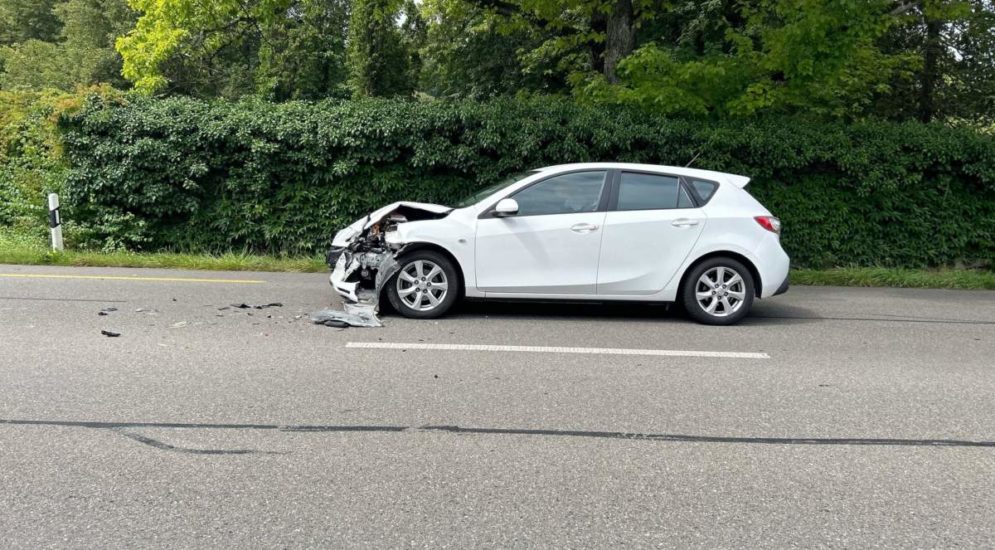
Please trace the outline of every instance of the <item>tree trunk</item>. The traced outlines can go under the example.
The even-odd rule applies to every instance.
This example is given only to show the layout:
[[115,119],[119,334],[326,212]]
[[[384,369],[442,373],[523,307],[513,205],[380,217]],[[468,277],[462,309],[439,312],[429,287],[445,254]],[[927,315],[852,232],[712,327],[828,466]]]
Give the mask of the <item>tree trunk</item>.
[[939,77],[938,70],[938,59],[942,50],[941,38],[942,22],[934,19],[926,19],[926,34],[923,53],[923,71],[921,77],[920,99],[919,106],[919,117],[922,122],[930,122],[935,115],[935,93],[936,83]]
[[[605,59],[605,41],[591,40],[588,44],[591,58],[591,62],[593,70],[599,73],[604,73]],[[592,31],[603,35],[607,33],[607,17],[602,11],[595,11],[591,18],[590,26]]]
[[635,43],[634,22],[634,16],[632,0],[616,0],[607,20],[606,43],[604,58],[604,75],[610,83],[618,83],[617,69],[619,61],[633,51]]

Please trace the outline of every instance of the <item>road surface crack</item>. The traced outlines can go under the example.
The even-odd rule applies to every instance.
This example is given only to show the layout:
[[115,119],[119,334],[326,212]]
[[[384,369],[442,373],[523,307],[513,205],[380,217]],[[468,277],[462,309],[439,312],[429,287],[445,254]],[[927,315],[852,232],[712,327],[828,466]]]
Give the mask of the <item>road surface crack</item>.
[[39,420],[23,419],[0,419],[0,425],[88,428],[110,430],[157,449],[184,453],[210,455],[277,454],[283,453],[248,449],[232,450],[192,449],[174,446],[128,430],[144,428],[256,430],[302,433],[405,433],[412,434],[434,432],[462,435],[483,435],[564,437],[683,443],[704,443],[790,445],[954,447],[974,447],[995,448],[995,440],[877,438],[844,437],[834,438],[727,436],[608,431],[550,429],[465,427],[450,425],[401,426],[397,425],[304,425],[248,424],[172,423]]

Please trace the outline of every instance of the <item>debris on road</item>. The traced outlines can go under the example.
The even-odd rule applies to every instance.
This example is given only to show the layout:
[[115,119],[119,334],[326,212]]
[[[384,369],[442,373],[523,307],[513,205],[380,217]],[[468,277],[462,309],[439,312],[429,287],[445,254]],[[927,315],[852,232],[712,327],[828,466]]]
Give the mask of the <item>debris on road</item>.
[[339,328],[354,327],[382,327],[382,325],[373,312],[368,310],[361,310],[353,312],[344,311],[329,309],[325,309],[312,314],[311,320],[316,324]]
[[[231,304],[230,303],[230,307],[241,309],[255,309],[259,310],[274,307],[283,307],[283,303],[277,302],[272,303],[255,305],[245,303]],[[218,308],[221,310],[228,309],[226,308]]]
[[121,336],[121,333],[116,332],[107,330],[101,330],[101,334],[108,337],[115,338]]
[[98,312],[98,316],[107,316],[109,313],[118,311],[117,310],[117,308],[113,307],[109,307],[103,309]]

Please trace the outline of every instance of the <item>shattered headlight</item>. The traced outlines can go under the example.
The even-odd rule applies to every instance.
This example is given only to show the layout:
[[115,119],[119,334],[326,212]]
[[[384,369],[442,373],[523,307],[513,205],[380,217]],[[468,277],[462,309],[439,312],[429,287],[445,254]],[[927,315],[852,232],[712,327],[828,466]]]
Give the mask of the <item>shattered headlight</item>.
[[346,249],[345,247],[332,246],[326,255],[326,263],[329,267],[333,268],[337,265],[338,260],[342,254]]

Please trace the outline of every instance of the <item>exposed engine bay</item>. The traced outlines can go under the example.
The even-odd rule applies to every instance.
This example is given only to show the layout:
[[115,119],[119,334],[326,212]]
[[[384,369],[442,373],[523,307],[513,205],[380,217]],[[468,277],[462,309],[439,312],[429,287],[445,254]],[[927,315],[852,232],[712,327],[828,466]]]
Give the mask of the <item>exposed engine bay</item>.
[[[344,307],[343,316],[330,316],[333,310],[324,310],[322,318],[329,322],[340,321],[353,326],[381,326],[377,317],[383,286],[401,269],[397,259],[404,251],[408,244],[400,240],[396,230],[398,225],[414,221],[445,218],[452,210],[448,207],[431,204],[408,202],[398,202],[377,210],[340,231],[334,236],[326,260],[332,271],[329,282],[343,299]],[[314,322],[319,322],[317,313]]]

